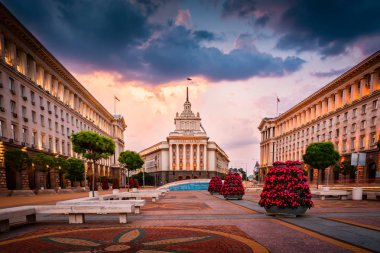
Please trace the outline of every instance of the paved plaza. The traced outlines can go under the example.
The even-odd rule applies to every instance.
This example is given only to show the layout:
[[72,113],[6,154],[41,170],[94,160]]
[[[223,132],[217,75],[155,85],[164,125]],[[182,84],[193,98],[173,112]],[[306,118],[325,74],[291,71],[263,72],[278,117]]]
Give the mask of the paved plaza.
[[[36,224],[28,225],[19,220],[12,221],[11,231],[0,234],[0,252],[161,252],[375,252],[380,250],[380,202],[375,200],[361,201],[328,199],[323,201],[314,198],[315,207],[307,211],[307,215],[296,218],[273,217],[265,215],[265,210],[258,205],[259,192],[248,192],[242,200],[224,200],[221,196],[211,195],[205,191],[167,192],[165,197],[154,203],[147,199],[147,203],[142,210],[142,214],[128,216],[128,223],[120,226],[117,215],[87,215],[85,224],[68,224],[68,217],[61,215],[38,215]],[[69,194],[37,196],[33,198],[28,197],[0,198],[0,208],[22,205],[34,204],[52,204],[59,200],[88,196],[88,192]]]

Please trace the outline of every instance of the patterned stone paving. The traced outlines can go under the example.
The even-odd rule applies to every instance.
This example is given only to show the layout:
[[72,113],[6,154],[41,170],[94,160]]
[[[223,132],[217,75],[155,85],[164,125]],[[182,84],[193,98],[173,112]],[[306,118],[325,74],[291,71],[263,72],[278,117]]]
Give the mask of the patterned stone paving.
[[[78,225],[68,225],[66,216],[39,216],[37,225],[13,225],[11,231],[0,235],[0,252],[62,252],[209,252],[213,253],[224,252],[326,252],[377,252],[380,248],[380,201],[344,201],[331,199],[323,201],[314,198],[315,207],[307,211],[305,216],[294,219],[266,216],[264,209],[258,206],[259,192],[248,192],[241,201],[227,201],[219,196],[212,196],[205,191],[196,191],[192,192],[168,192],[166,196],[155,203],[148,200],[140,215],[130,215],[128,225],[122,226],[117,223],[118,217],[110,215],[102,215],[86,216],[86,224]],[[52,197],[46,199],[46,203],[54,202]],[[37,202],[43,204],[43,199],[39,198]],[[5,206],[15,204],[3,202]],[[57,200],[63,197],[57,196]],[[26,203],[30,203],[29,198]]]

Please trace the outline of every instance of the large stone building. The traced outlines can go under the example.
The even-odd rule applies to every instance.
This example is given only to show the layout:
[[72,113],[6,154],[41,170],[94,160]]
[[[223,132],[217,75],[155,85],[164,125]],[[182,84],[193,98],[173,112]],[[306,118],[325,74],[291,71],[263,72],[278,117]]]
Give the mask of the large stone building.
[[175,130],[168,135],[167,140],[156,144],[140,152],[141,156],[145,162],[144,167],[145,172],[151,174],[155,177],[157,184],[162,184],[184,179],[207,178],[218,175],[225,174],[228,170],[229,159],[227,155],[215,142],[209,141],[209,138],[201,124],[201,119],[199,113],[195,115],[191,110],[191,104],[188,98],[188,87],[187,89],[187,96],[183,112],[180,114],[177,113],[174,120],[175,126]]
[[305,152],[308,145],[313,142],[330,141],[334,144],[337,151],[342,155],[342,159],[350,159],[352,153],[357,152],[366,153],[366,165],[359,168],[359,179],[371,179],[380,178],[380,162],[379,151],[375,143],[379,140],[380,128],[380,111],[379,107],[380,89],[380,50],[331,82],[316,92],[277,117],[263,119],[258,128],[261,133],[260,154],[261,176],[265,173],[263,169],[270,167],[274,161],[297,160],[302,161],[302,156]]
[[[104,108],[70,73],[8,10],[0,3],[0,143],[1,149],[22,148],[32,154],[43,152],[53,156],[72,157],[79,157],[73,153],[70,138],[70,134],[83,130],[89,130],[113,139],[116,146],[116,153],[111,158],[101,160],[99,165],[96,169],[96,174],[100,176],[111,176],[121,178],[122,171],[118,165],[118,155],[124,148],[123,132],[127,128],[123,118],[119,115],[113,115]],[[0,188],[5,188],[15,189],[14,181],[4,168],[4,152],[1,152],[1,159]],[[29,173],[30,187],[34,185],[33,173]],[[22,186],[27,189],[27,184]],[[54,184],[55,180],[50,183]]]

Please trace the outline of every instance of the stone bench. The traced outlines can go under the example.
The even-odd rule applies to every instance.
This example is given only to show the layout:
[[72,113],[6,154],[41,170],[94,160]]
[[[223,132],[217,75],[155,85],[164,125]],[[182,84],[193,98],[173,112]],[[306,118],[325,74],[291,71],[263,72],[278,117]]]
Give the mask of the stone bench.
[[374,191],[363,191],[363,199],[372,200],[379,200],[380,198],[380,192]]
[[124,193],[115,194],[117,198],[121,200],[124,199],[136,199],[138,200],[142,198],[151,198],[153,203],[159,200],[160,194],[161,193],[155,192],[122,192]]
[[19,207],[14,207],[10,208],[0,209],[0,232],[4,232],[9,230],[9,224],[10,224],[9,220],[12,218],[26,217],[27,224],[28,223],[35,223],[36,221],[36,212],[34,207],[32,206],[21,206]]
[[69,224],[81,224],[85,222],[85,214],[119,214],[119,222],[123,224],[123,223],[127,223],[127,213],[135,213],[135,207],[133,204],[113,205],[108,205],[99,204],[95,205],[53,205],[35,206],[35,212],[38,214],[64,214],[69,215]]
[[56,205],[60,206],[75,205],[86,205],[90,206],[103,205],[109,206],[118,205],[125,205],[125,204],[129,205],[131,204],[135,206],[135,214],[139,214],[140,212],[141,207],[145,205],[145,200],[99,200],[95,200],[79,201],[71,200],[69,201],[61,201],[56,203]]
[[324,199],[328,196],[332,196],[339,197],[340,200],[347,200],[348,195],[349,195],[348,191],[342,190],[330,190],[326,191],[317,191],[312,193],[319,196],[321,200],[326,200]]

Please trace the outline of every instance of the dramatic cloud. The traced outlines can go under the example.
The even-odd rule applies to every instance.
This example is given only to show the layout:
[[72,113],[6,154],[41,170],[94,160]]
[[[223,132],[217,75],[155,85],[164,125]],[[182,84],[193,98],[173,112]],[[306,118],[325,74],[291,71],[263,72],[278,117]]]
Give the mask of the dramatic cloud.
[[[243,80],[256,76],[282,76],[299,70],[304,61],[296,57],[277,58],[270,54],[257,51],[252,43],[252,47],[240,47],[228,52],[215,47],[203,45],[203,42],[210,42],[220,40],[220,36],[210,31],[202,29],[193,29],[191,23],[191,15],[189,10],[179,10],[167,19],[167,23],[152,23],[148,21],[150,16],[165,5],[160,1],[138,1],[60,1],[48,2],[42,0],[34,2],[14,1],[7,1],[7,5],[37,36],[56,56],[70,63],[83,65],[83,71],[94,70],[104,70],[115,71],[121,74],[124,79],[146,81],[153,84],[157,84],[197,75],[214,81],[225,80]],[[38,14],[32,13],[29,9],[36,9]]]
[[311,75],[321,78],[325,78],[336,77],[340,75],[348,70],[348,68],[344,68],[342,69],[337,70],[333,69],[329,70],[331,71],[323,72],[315,72],[311,73]]
[[[254,18],[255,24],[263,26],[266,25],[275,31],[280,37],[277,43],[276,48],[283,50],[296,50],[297,52],[310,51],[317,51],[324,57],[338,55],[347,52],[348,49],[356,44],[360,39],[369,38],[377,39],[377,46],[380,42],[376,36],[380,33],[380,15],[377,14],[380,7],[380,1],[365,0],[355,3],[347,3],[347,1],[341,0],[301,1],[303,0],[282,1],[278,0],[266,1],[240,1],[226,0],[223,5],[222,16],[233,16],[246,19],[250,22]],[[368,54],[368,50],[374,50],[371,45],[360,44],[362,51]]]

